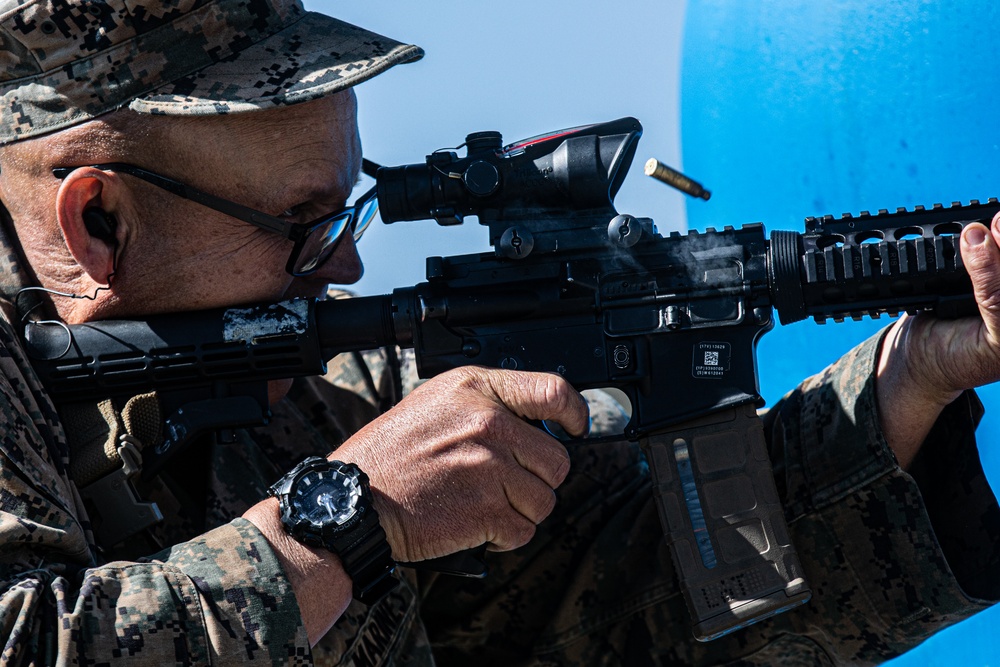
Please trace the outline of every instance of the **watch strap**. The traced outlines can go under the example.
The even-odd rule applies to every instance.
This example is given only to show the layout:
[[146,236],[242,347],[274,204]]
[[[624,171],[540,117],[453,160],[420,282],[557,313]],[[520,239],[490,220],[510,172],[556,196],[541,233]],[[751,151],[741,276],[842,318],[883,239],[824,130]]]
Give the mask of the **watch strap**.
[[391,550],[387,541],[385,532],[378,521],[378,516],[373,507],[369,507],[369,515],[364,522],[371,528],[357,537],[349,548],[344,549],[338,546],[327,546],[332,551],[337,553],[345,570],[352,580],[354,598],[368,605],[375,603],[396,587],[399,582],[393,575],[396,564],[392,557]]

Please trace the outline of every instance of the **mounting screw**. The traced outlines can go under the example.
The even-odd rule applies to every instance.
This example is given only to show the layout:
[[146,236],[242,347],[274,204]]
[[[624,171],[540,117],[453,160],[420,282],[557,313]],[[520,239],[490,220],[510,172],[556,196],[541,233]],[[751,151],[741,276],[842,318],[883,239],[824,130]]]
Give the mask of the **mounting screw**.
[[531,253],[534,243],[533,236],[530,231],[511,227],[504,232],[500,240],[500,250],[503,255],[511,259],[522,259],[526,257]]
[[641,229],[635,217],[625,214],[619,214],[610,220],[607,231],[609,240],[613,245],[625,248],[634,246],[639,240],[641,236]]

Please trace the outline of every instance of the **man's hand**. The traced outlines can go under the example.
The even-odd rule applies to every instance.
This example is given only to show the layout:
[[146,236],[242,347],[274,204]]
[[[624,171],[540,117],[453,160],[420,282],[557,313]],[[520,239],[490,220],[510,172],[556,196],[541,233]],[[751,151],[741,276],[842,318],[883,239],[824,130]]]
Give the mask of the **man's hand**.
[[558,421],[572,435],[582,435],[588,427],[588,412],[583,398],[558,375],[466,367],[449,371],[421,385],[396,407],[360,431],[335,452],[338,459],[357,463],[370,477],[376,506],[396,560],[409,562],[438,557],[484,544],[495,550],[509,550],[527,543],[534,534],[536,525],[552,512],[555,502],[554,490],[565,479],[571,462],[562,444],[523,419]]
[[961,248],[962,259],[971,277],[981,317],[956,320],[943,320],[929,316],[905,317],[895,324],[884,341],[877,376],[877,395],[884,433],[901,466],[907,468],[944,407],[956,399],[962,391],[1000,380],[1000,213],[988,228],[978,223],[967,226],[962,233]]
[[[568,454],[559,442],[523,419],[558,421],[571,435],[582,435],[588,428],[588,412],[585,401],[567,382],[557,375],[493,370],[468,367],[446,372],[417,388],[397,406],[356,434],[335,451],[336,459],[358,464],[369,476],[376,506],[396,561],[407,562],[442,556],[486,543],[494,550],[509,550],[525,544],[535,533],[535,526],[551,512],[555,503],[554,489],[564,480],[570,465]],[[278,516],[278,502],[270,497],[254,506],[244,516],[260,529],[274,549],[295,592],[306,630],[313,645],[325,634],[351,601],[351,583],[338,560],[326,551],[298,543],[284,532]]]

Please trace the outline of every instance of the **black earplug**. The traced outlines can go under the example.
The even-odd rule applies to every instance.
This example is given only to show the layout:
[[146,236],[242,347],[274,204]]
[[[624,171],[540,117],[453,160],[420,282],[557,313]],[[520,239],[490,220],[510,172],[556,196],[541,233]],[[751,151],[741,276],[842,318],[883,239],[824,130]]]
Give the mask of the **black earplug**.
[[117,223],[113,216],[109,213],[99,208],[89,208],[84,210],[82,216],[86,229],[90,235],[111,245],[117,244],[117,240],[115,235]]

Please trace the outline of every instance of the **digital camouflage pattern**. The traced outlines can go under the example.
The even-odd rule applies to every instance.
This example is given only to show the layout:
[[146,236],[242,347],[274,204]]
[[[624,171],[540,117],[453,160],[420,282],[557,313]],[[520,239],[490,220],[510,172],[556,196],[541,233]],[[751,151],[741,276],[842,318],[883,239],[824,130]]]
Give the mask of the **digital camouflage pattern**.
[[299,0],[0,0],[0,145],[84,122],[104,113],[127,106],[140,113],[186,115],[240,112],[310,100],[360,83],[394,65],[419,59],[423,51],[321,14],[305,11]]
[[119,663],[142,656],[166,664],[205,664],[253,658],[288,665],[296,647],[307,647],[294,596],[269,546],[248,522],[237,520],[201,534],[192,533],[158,555],[135,562],[112,562],[115,554],[103,554],[93,542],[88,515],[68,474],[69,454],[64,433],[51,403],[41,389],[6,321],[0,327],[0,593],[0,625],[3,629],[3,665],[44,665],[83,660]]
[[[972,432],[979,410],[970,393],[947,410],[921,457],[923,495],[911,477],[899,471],[878,429],[872,374],[878,340],[871,340],[791,394],[766,419],[792,532],[815,593],[804,607],[705,645],[693,640],[651,497],[647,469],[637,446],[629,443],[570,445],[573,469],[559,492],[559,505],[529,545],[507,554],[489,554],[491,576],[480,582],[404,570],[402,586],[371,610],[355,602],[316,648],[310,650],[289,587],[268,546],[250,523],[234,518],[265,495],[267,486],[306,455],[325,454],[397,398],[385,351],[338,356],[326,377],[297,381],[268,426],[240,432],[237,444],[202,443],[142,492],[159,502],[167,519],[147,534],[107,553],[92,542],[87,513],[66,473],[69,454],[57,415],[36,382],[7,326],[0,327],[0,416],[0,617],[7,664],[51,664],[57,660],[117,664],[128,660],[151,664],[291,664],[413,666],[567,665],[799,665],[876,664],[911,647],[934,632],[973,613],[1000,596],[1000,513],[980,469]],[[595,430],[620,428],[624,418],[613,402],[595,401]],[[416,382],[412,354],[402,353],[404,391]]]

